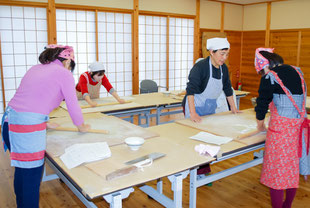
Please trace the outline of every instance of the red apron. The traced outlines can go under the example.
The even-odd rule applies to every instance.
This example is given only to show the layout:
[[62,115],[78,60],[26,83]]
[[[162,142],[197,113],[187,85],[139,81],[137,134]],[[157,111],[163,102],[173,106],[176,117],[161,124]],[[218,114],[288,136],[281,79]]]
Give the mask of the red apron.
[[[280,116],[273,101],[270,105],[271,114],[266,141],[264,158],[260,182],[273,189],[279,189],[298,188],[299,182],[299,157],[301,156],[302,146],[302,133],[304,126],[309,121],[304,117],[306,113],[305,108],[305,97],[303,101],[302,112],[298,107],[291,94],[283,84],[282,82],[275,72],[270,71],[275,77],[279,84],[300,114],[300,118],[289,118]],[[304,80],[300,72],[295,68],[299,75],[302,81],[303,94],[305,95],[305,88]]]

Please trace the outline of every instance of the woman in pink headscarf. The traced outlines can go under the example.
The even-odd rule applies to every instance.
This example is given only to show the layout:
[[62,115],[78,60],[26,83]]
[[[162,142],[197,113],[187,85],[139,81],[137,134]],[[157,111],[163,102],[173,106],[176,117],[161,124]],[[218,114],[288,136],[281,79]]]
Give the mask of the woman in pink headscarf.
[[[262,75],[259,90],[259,95],[257,99],[257,106],[255,107],[258,131],[267,131],[264,122],[265,116],[269,106],[271,115],[266,140],[264,157],[260,182],[269,187],[270,191],[272,207],[277,208],[287,208],[291,207],[294,198],[299,184],[299,157],[301,157],[302,149],[303,129],[309,127],[306,117],[305,100],[306,102],[305,80],[304,82],[303,74],[299,68],[284,64],[282,57],[275,53],[273,53],[273,49],[267,48],[257,48],[255,56],[255,67],[258,73]],[[284,190],[286,190],[286,199],[283,201]],[[307,143],[309,144],[308,138]]]
[[14,96],[9,103],[2,120],[2,137],[5,150],[8,148],[10,152],[11,166],[15,166],[14,183],[14,189],[16,196],[17,207],[28,207],[35,208],[39,207],[39,190],[43,172],[45,151],[46,147],[46,128],[50,128],[57,127],[57,124],[48,123],[50,112],[55,108],[65,99],[68,110],[73,122],[81,132],[87,131],[91,126],[84,124],[82,113],[76,96],[74,79],[71,72],[75,67],[74,56],[72,47],[68,46],[49,45],[40,55],[39,60],[41,64],[31,67],[24,76]]

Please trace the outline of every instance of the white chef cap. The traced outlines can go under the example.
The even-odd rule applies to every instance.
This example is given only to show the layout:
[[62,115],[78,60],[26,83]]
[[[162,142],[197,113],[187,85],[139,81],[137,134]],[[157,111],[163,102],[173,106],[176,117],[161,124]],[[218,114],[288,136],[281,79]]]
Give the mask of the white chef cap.
[[95,72],[103,70],[105,70],[105,65],[103,63],[99,62],[94,62],[89,65],[90,72]]
[[206,46],[207,50],[217,50],[225,48],[230,48],[230,45],[227,39],[228,38],[210,38],[212,39],[207,39],[207,43]]

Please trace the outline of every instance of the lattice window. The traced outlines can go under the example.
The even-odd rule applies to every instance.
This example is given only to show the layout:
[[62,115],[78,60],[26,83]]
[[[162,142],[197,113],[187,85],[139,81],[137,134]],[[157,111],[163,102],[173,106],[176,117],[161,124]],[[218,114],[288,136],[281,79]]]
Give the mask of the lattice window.
[[139,82],[146,79],[150,79],[156,82],[156,84],[165,88],[159,88],[159,91],[164,91],[166,86],[166,80],[167,78],[166,73],[167,69],[166,66],[167,40],[166,42],[167,34],[167,17],[149,16],[144,16],[140,15],[139,18]]
[[[98,39],[99,61],[104,62],[107,68],[106,73],[107,76],[112,85],[117,91],[120,96],[128,95],[132,95],[132,31],[131,14],[116,13],[106,12],[98,12]],[[101,88],[100,95],[106,95],[107,91],[103,88]]]
[[[5,96],[6,104],[12,99],[18,87],[23,76],[30,67],[39,63],[38,58],[40,54],[44,49],[47,44],[47,30],[46,9],[44,8],[27,7],[7,6],[0,6],[0,33],[3,70],[3,77],[5,89]],[[2,94],[0,97],[1,101],[0,105],[3,105]],[[2,107],[0,107],[0,114],[4,113]]]
[[73,75],[77,84],[79,78],[81,74],[88,70],[88,65],[96,60],[96,31],[95,12],[90,11],[70,10],[56,9],[57,40],[58,44],[67,45],[73,46],[75,54],[75,58],[76,66]]
[[194,53],[193,55],[194,39],[194,19],[176,18],[170,18],[169,21],[169,81],[169,90],[185,90],[189,72],[193,65],[193,59]]

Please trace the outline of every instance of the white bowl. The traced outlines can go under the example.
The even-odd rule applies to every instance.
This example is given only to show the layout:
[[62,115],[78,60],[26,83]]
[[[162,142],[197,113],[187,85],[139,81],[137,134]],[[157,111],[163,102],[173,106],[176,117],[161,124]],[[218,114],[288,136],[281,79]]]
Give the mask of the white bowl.
[[164,91],[162,92],[165,97],[169,97],[171,93],[170,91]]
[[129,137],[125,139],[125,143],[128,145],[131,150],[135,151],[139,149],[141,147],[145,140],[143,139],[145,138],[137,137]]

